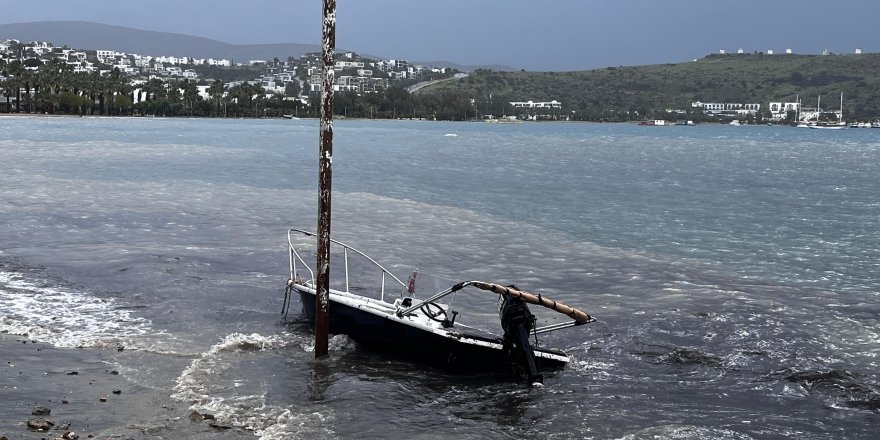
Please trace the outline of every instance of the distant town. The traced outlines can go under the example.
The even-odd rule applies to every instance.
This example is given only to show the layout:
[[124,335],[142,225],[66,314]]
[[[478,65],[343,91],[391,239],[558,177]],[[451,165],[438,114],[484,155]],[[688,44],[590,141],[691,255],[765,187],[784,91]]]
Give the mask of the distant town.
[[[188,114],[235,116],[275,116],[282,110],[310,112],[316,104],[309,98],[322,90],[322,64],[321,53],[311,53],[295,58],[234,62],[228,59],[198,58],[183,56],[160,56],[126,53],[108,49],[86,50],[57,47],[49,42],[23,42],[13,39],[0,42],[0,83],[6,101],[0,101],[0,111],[4,112],[117,114],[144,113],[169,115]],[[373,60],[362,58],[358,53],[346,52],[336,55],[334,91],[365,95],[383,92],[394,86],[405,87],[421,82],[450,78],[459,71],[447,67],[431,68],[397,59]]]
[[[451,120],[484,120],[496,123],[529,120],[645,121],[696,122],[789,123],[810,122],[843,124],[845,118],[843,96],[826,96],[825,107],[820,107],[821,94],[836,79],[823,69],[816,75],[795,71],[758,82],[757,74],[770,75],[770,68],[736,79],[728,73],[747,69],[746,63],[717,70],[718,63],[763,61],[795,59],[791,49],[774,56],[774,51],[748,53],[740,48],[736,52],[723,50],[691,63],[637,67],[611,67],[585,72],[503,72],[481,69],[465,73],[450,67],[430,67],[397,59],[373,60],[354,52],[337,53],[335,63],[336,112],[340,117]],[[75,49],[42,41],[23,42],[11,39],[0,42],[0,112],[40,114],[230,117],[318,117],[323,65],[320,52],[282,59],[237,61],[226,59],[122,53],[112,49]],[[811,96],[791,94],[792,87],[784,88],[787,99],[771,99],[775,93],[764,88],[768,84],[788,83],[797,87],[821,86]],[[858,116],[879,114],[875,100],[866,95],[855,105]],[[865,81],[876,80],[876,73],[855,78],[855,89],[876,90]],[[767,101],[735,99],[736,94],[745,97],[772,97]],[[816,101],[816,107],[802,105],[807,99]],[[827,50],[819,58],[834,59]],[[861,48],[852,55],[863,58]],[[431,93],[418,92],[431,85]],[[870,64],[862,68],[876,72]]]

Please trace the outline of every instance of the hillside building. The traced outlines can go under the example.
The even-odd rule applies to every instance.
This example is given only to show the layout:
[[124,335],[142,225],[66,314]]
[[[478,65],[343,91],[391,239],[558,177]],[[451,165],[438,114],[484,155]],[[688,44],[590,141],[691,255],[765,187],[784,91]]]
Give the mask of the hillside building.
[[547,102],[536,102],[529,100],[530,101],[518,102],[509,102],[515,108],[561,108],[562,106],[561,102],[554,100]]
[[761,107],[761,104],[757,103],[728,103],[706,102],[696,101],[691,104],[693,108],[701,108],[704,114],[719,116],[725,115],[732,116],[747,116],[757,114]]
[[791,111],[796,113],[800,111],[800,104],[796,102],[770,102],[768,107],[771,115],[771,119],[775,120],[779,120],[786,119]]

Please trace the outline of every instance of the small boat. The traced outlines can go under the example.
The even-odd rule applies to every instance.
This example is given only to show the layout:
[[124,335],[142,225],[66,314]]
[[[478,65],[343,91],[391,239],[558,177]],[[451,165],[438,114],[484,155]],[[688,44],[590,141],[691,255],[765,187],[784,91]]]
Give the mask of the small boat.
[[739,120],[735,120],[734,118],[729,124],[729,125],[734,126],[741,126],[741,124]]
[[815,124],[810,124],[808,127],[812,129],[838,130],[848,128],[847,124],[836,124],[832,123],[832,124],[817,123]]
[[[542,383],[544,371],[561,369],[571,360],[563,351],[537,346],[538,335],[596,321],[589,314],[541,295],[529,293],[514,287],[479,281],[463,281],[424,299],[415,298],[417,271],[404,283],[372,258],[352,246],[330,239],[337,252],[335,264],[344,269],[344,281],[330,282],[329,295],[329,333],[347,335],[361,345],[382,352],[437,366],[451,372],[513,372],[519,377],[525,377],[531,384]],[[297,244],[310,246],[316,234],[298,229],[288,229],[290,271],[282,311],[287,314],[294,292],[300,296],[304,317],[313,322],[316,314],[316,283],[313,270],[303,259]],[[440,301],[467,288],[472,288],[493,293],[498,296],[501,325],[503,337],[457,322],[459,312],[451,310],[449,302]],[[568,320],[539,327],[535,317],[528,308],[528,304],[544,306],[567,316]],[[363,273],[374,274],[373,286],[351,282],[349,267],[359,267]],[[350,256],[354,256],[355,262],[350,262]]]
[[664,120],[652,120],[650,121],[642,121],[637,125],[644,126],[666,126],[667,122]]

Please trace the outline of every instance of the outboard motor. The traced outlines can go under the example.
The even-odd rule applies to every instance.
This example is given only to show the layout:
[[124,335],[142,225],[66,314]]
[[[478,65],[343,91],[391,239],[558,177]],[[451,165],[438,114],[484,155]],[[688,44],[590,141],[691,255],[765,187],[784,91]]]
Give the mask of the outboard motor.
[[[513,365],[521,365],[528,378],[529,383],[543,383],[543,377],[538,370],[533,349],[528,340],[529,333],[535,326],[536,319],[522,300],[505,295],[501,295],[499,313],[504,334],[504,350]],[[515,289],[515,286],[508,286]]]

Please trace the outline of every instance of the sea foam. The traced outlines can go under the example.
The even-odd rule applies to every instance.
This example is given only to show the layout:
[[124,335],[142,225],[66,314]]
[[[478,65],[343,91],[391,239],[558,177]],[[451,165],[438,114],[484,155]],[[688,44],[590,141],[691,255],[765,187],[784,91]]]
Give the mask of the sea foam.
[[28,279],[20,273],[0,271],[0,332],[24,336],[34,341],[52,344],[62,348],[85,347],[131,347],[137,337],[155,333],[149,320],[133,316],[129,311],[123,310],[114,298],[99,298],[85,292],[70,288],[56,286]]

